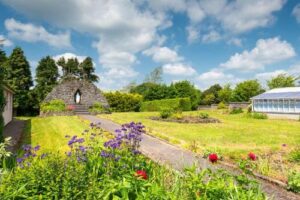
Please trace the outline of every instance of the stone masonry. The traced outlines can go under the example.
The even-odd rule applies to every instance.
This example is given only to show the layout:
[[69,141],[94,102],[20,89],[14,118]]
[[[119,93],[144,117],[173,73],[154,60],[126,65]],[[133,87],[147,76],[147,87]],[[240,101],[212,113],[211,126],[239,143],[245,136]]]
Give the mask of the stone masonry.
[[95,102],[99,102],[104,106],[102,107],[108,108],[109,106],[107,101],[103,94],[94,84],[90,82],[85,80],[81,80],[74,78],[70,79],[63,80],[59,85],[53,88],[53,89],[46,97],[44,101],[44,102],[48,102],[54,99],[59,99],[63,100],[66,104],[67,105],[74,105],[75,103],[75,95],[77,91],[79,91],[81,95],[81,99],[80,103],[81,105],[90,106],[94,104]]

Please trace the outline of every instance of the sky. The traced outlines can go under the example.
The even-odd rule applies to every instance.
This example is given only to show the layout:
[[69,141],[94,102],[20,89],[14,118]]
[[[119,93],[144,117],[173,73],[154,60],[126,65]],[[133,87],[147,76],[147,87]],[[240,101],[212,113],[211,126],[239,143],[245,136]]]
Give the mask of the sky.
[[203,90],[216,83],[223,85],[228,83],[233,86],[239,82],[249,79],[258,79],[264,87],[268,79],[282,73],[300,76],[300,0],[150,0],[63,0],[0,0],[0,40],[5,39],[4,49],[9,55],[14,47],[18,46],[22,47],[29,62],[34,76],[36,67],[40,58],[50,55],[56,60],[62,56],[66,58],[77,57],[80,61],[89,56],[93,58],[96,71],[100,78],[97,86],[104,90],[116,90],[122,88],[131,82],[141,83],[152,70],[157,67],[163,67],[163,79],[166,84],[182,80],[189,80],[198,88]]

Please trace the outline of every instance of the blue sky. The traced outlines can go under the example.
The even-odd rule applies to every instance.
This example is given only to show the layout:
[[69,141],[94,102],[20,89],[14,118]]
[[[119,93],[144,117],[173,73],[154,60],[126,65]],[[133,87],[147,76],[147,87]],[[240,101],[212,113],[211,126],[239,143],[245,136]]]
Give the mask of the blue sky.
[[95,0],[67,0],[63,2],[58,0],[47,1],[33,0],[0,0],[0,39],[5,39],[4,48],[8,55],[15,46],[21,46],[31,64],[33,73],[38,62],[42,57],[49,55],[56,59],[62,56],[67,58],[76,56],[80,60],[87,56],[93,58],[100,80],[98,85],[101,89],[108,90],[120,89],[131,81],[141,82],[155,67],[162,66],[163,70],[163,78],[166,83],[187,79],[194,83],[199,89],[204,89],[215,83],[224,84],[229,83],[233,85],[247,79],[258,79],[264,86],[267,79],[281,73],[300,75],[300,1],[294,0],[229,0],[125,0],[121,1]]

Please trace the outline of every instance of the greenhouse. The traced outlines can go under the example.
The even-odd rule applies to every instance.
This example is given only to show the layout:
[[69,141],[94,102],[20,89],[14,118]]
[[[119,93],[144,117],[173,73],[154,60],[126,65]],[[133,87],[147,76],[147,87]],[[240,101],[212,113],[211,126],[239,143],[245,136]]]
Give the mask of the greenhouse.
[[251,97],[252,103],[252,110],[255,112],[271,113],[296,114],[300,114],[300,87],[291,87],[289,88],[279,88],[271,90],[259,95],[252,98]]

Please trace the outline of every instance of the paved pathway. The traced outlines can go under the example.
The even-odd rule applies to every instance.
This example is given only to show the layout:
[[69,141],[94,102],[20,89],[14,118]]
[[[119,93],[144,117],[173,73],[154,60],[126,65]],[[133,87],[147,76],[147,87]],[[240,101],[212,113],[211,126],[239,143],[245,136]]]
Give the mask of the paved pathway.
[[[216,169],[216,166],[211,165],[206,159],[200,158],[191,152],[184,150],[155,138],[148,135],[143,135],[143,139],[140,148],[141,152],[153,160],[161,163],[168,164],[179,170],[185,167],[190,166],[196,162],[201,169],[207,168]],[[261,180],[260,181],[263,189],[266,194],[274,199],[279,200],[293,200],[300,199],[300,196],[297,195],[269,182]],[[108,120],[89,115],[81,115],[81,117],[94,123],[101,123],[101,127],[109,132],[114,133],[115,130],[120,128],[120,125]],[[234,173],[232,169],[218,165],[218,167],[227,168],[225,169],[229,170]]]
[[8,147],[7,150],[13,152],[14,154],[17,150],[19,146],[20,141],[26,124],[26,121],[24,120],[13,119],[9,124],[5,126],[3,134],[5,138],[7,137],[11,137],[12,139],[12,146]]

